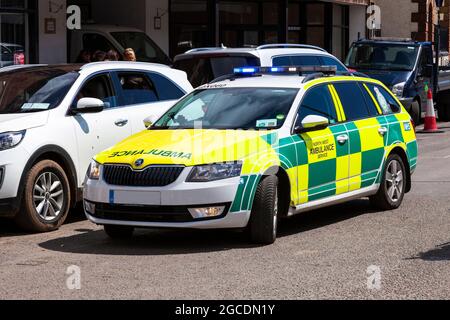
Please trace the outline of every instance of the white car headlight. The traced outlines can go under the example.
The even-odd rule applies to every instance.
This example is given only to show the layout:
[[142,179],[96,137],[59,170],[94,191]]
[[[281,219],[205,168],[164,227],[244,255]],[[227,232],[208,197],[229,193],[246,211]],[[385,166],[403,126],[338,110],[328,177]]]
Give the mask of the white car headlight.
[[404,82],[394,85],[392,91],[397,97],[402,98],[404,94],[404,90],[406,82]]
[[242,167],[242,163],[224,163],[222,164],[216,164],[206,165],[194,167],[187,180],[187,182],[208,182],[221,180],[231,178],[238,177],[241,175]]
[[95,161],[93,160],[91,163],[91,164],[88,171],[88,178],[92,180],[99,180],[100,176],[100,171],[101,165]]
[[0,151],[11,149],[15,147],[20,144],[25,136],[26,131],[24,130],[25,131],[15,132],[11,132],[1,133],[0,136]]

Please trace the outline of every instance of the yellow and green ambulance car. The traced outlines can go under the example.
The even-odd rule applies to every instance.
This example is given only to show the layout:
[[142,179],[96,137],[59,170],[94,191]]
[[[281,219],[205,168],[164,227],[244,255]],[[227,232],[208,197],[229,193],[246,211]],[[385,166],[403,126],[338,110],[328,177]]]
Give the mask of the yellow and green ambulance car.
[[380,81],[352,76],[338,76],[325,67],[309,68],[316,72],[304,75],[307,68],[237,68],[234,75],[199,88],[182,99],[161,118],[145,131],[131,137],[95,157],[88,172],[84,192],[84,208],[89,221],[103,226],[110,237],[130,237],[135,228],[247,229],[254,243],[271,244],[276,240],[278,219],[314,209],[368,196],[374,205],[383,210],[392,210],[400,206],[406,193],[411,190],[411,177],[417,165],[418,148],[413,124],[409,115],[394,95]]

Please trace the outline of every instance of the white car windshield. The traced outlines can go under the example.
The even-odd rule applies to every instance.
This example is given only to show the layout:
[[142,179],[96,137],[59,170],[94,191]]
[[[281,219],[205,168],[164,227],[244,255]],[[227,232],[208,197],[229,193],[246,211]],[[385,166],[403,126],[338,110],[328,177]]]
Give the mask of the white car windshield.
[[36,68],[22,69],[5,73],[0,75],[0,114],[27,113],[44,111],[52,109],[58,106],[64,98],[80,74],[72,67],[38,67]]
[[179,102],[151,128],[155,130],[162,129],[192,129],[200,127],[204,129],[233,129],[256,130],[264,130],[279,129],[284,123],[295,99],[299,90],[288,88],[221,88],[219,89],[197,90]]

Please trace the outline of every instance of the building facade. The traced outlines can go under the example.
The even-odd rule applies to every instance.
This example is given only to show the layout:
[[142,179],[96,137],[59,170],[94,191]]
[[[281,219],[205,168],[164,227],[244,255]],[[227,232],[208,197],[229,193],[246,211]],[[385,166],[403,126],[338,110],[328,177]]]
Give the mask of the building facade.
[[[231,0],[56,0],[1,0],[0,5],[0,43],[17,45],[14,50],[22,50],[26,63],[67,63],[67,6],[76,5],[81,8],[83,22],[127,26],[143,30],[171,57],[195,47],[214,47],[223,45],[229,47],[253,46],[270,43],[303,43],[317,45],[326,49],[340,58],[344,58],[350,44],[357,39],[366,35],[366,10],[370,0],[247,0],[241,1]],[[2,55],[2,61],[11,59]]]

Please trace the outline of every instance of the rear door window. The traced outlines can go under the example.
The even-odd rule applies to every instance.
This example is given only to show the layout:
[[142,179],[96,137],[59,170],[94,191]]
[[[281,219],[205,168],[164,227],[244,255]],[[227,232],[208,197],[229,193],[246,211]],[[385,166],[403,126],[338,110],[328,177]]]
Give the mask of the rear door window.
[[164,76],[156,73],[148,73],[148,75],[152,81],[154,85],[160,101],[177,100],[184,96],[185,92],[183,91],[175,84],[170,80]]
[[186,72],[189,80],[193,86],[195,88],[212,81],[222,76],[226,75],[233,74],[234,68],[248,66],[260,66],[260,59],[253,56],[225,56],[221,57],[207,56],[202,57],[194,57],[187,59],[183,59],[175,62],[174,67],[175,68]]
[[335,83],[333,84],[338,94],[342,104],[346,117],[348,121],[353,121],[370,117],[366,102],[362,92],[357,82],[344,82],[342,83]]
[[135,72],[123,72],[117,74],[119,80],[121,93],[120,96],[120,106],[125,106],[143,104],[157,102],[160,100],[157,93],[156,88],[153,82],[145,73]]

